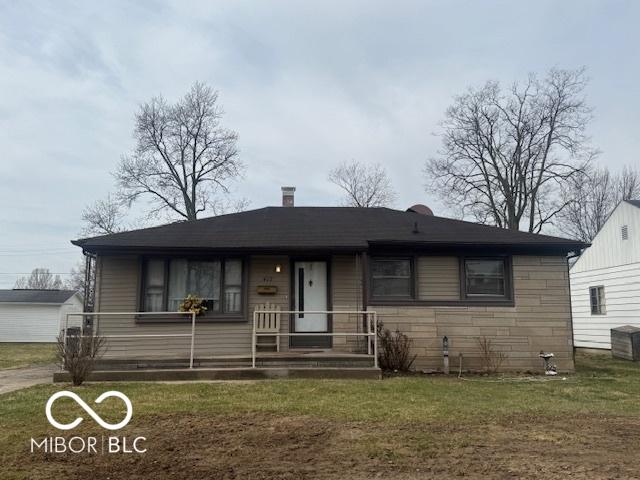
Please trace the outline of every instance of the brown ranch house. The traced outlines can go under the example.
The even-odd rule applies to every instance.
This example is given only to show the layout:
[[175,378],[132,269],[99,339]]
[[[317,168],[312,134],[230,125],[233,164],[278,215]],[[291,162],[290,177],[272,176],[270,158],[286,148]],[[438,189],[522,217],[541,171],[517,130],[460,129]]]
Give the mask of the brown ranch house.
[[[272,207],[73,241],[85,254],[95,259],[96,276],[94,314],[85,321],[108,340],[103,361],[133,367],[184,366],[192,354],[195,368],[251,368],[254,351],[258,368],[280,366],[297,367],[373,366],[373,322],[380,322],[393,331],[397,328],[411,338],[416,370],[442,370],[442,337],[448,337],[452,368],[458,369],[458,354],[463,353],[463,369],[480,369],[479,338],[486,337],[505,358],[502,369],[542,371],[541,350],[553,352],[559,370],[571,371],[574,367],[569,282],[567,256],[587,246],[577,241],[498,228],[434,216],[428,208],[419,204],[405,211],[384,208],[294,207],[292,187],[283,187],[283,207]],[[207,311],[193,320],[189,314],[174,313],[188,293],[204,299]]]

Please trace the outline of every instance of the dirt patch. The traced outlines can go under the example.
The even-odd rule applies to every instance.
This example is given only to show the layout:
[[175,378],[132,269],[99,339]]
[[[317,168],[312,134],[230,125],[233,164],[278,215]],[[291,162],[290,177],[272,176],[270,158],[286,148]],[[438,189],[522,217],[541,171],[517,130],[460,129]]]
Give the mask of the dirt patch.
[[507,479],[514,478],[636,478],[640,429],[640,419],[625,417],[593,417],[579,416],[568,418],[513,417],[494,422],[478,422],[461,425],[451,424],[418,423],[390,425],[377,423],[347,422],[306,417],[282,417],[251,414],[231,417],[192,415],[176,415],[136,418],[121,435],[147,437],[145,454],[66,455],[25,452],[7,460],[4,466],[21,478],[122,479],[164,478],[169,479],[349,479],[382,478],[416,479],[436,476]]

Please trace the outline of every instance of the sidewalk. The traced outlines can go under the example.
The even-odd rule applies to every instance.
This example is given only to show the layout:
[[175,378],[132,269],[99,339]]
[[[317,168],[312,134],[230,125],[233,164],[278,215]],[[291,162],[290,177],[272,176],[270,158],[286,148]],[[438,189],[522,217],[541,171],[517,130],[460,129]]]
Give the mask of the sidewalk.
[[56,365],[50,364],[51,365],[38,366],[23,368],[0,370],[0,395],[32,386],[45,383],[52,383],[53,373],[56,369]]

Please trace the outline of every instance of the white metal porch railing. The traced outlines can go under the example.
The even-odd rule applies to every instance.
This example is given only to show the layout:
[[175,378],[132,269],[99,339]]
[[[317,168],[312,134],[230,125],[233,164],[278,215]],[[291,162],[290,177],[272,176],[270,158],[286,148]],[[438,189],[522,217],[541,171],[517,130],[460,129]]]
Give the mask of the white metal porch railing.
[[[253,313],[253,318],[251,336],[251,367],[256,369],[256,362],[258,338],[271,336],[286,337],[339,337],[364,338],[366,342],[366,355],[372,357],[374,368],[378,368],[377,315],[375,311],[351,311],[347,310],[325,311],[300,311],[268,310],[256,309]],[[194,368],[194,361],[196,341],[196,333],[197,314],[190,312],[70,312],[65,315],[64,325],[60,328],[64,341],[65,349],[69,330],[75,328],[79,328],[79,337],[97,335],[109,340],[181,338],[188,342],[189,355],[189,369]],[[286,332],[260,331],[257,327],[258,316],[264,314],[285,315],[289,317],[300,314],[321,314],[337,316],[341,315],[354,316],[358,319],[354,326],[362,325],[359,320],[364,319],[364,331],[301,332],[291,332],[288,327]],[[138,317],[145,316],[179,316],[186,317],[191,321],[182,323],[185,327],[185,333],[158,333],[162,328],[163,323],[133,324],[128,328],[135,329],[135,333],[109,333],[110,328],[101,328],[100,317]],[[85,325],[85,320],[88,316],[96,320],[89,326]],[[137,333],[149,329],[155,333]],[[81,321],[70,322],[73,317]]]
[[[377,320],[377,313],[373,311],[306,311],[290,310],[286,311],[277,309],[271,310],[266,310],[256,309],[253,314],[252,345],[252,367],[256,369],[256,360],[258,343],[257,340],[261,337],[271,337],[275,336],[280,337],[364,337],[367,341],[367,355],[373,356],[373,360],[374,368],[378,368]],[[345,315],[352,315],[361,316],[366,319],[366,332],[290,332],[292,331],[273,333],[272,331],[262,332],[258,329],[258,325],[260,316],[269,315],[286,315],[291,316],[300,314]]]
[[[64,329],[62,333],[64,341],[64,348],[66,348],[69,328],[80,328],[80,337],[84,336],[85,329],[84,320],[85,317],[95,317],[95,321],[91,328],[91,336],[99,335],[106,339],[124,339],[147,338],[190,338],[189,368],[193,368],[195,344],[195,334],[196,314],[192,312],[72,312],[66,314]],[[160,334],[156,333],[150,334],[104,334],[100,333],[100,317],[107,316],[132,316],[132,317],[145,315],[152,316],[187,316],[191,317],[191,333],[180,333]],[[69,317],[81,317],[80,325],[69,325]]]

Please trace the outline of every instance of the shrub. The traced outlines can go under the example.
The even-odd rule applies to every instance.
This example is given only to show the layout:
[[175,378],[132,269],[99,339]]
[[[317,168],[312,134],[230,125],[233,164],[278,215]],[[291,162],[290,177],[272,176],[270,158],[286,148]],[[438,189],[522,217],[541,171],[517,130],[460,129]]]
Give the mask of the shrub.
[[477,338],[481,353],[481,360],[483,368],[487,373],[493,373],[498,372],[507,355],[503,352],[498,352],[494,350],[491,340],[485,337]]
[[68,334],[65,342],[64,336],[57,337],[57,358],[62,368],[67,371],[70,375],[74,386],[79,386],[85,381],[94,369],[95,365],[95,360],[102,354],[106,341],[105,337],[90,335],[81,335],[78,331],[78,334]]
[[377,329],[378,347],[378,359],[380,368],[384,370],[399,371],[409,371],[416,358],[415,354],[412,356],[410,351],[412,340],[398,329],[392,332],[384,327],[383,323],[378,323]]

